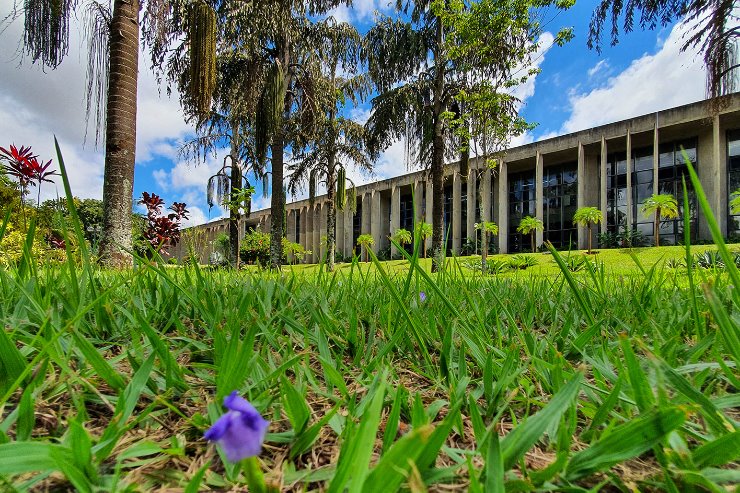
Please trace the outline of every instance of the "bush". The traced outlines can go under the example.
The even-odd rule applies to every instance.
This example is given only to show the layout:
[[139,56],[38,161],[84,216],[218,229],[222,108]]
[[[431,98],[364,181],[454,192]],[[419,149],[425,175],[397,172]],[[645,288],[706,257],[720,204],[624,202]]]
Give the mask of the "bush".
[[510,268],[515,269],[519,269],[523,270],[529,267],[534,266],[538,264],[537,258],[534,255],[518,254],[513,256],[509,261]]
[[570,272],[578,272],[586,268],[587,264],[590,260],[584,255],[567,255],[564,259],[566,266]]
[[[725,264],[719,253],[716,251],[706,251],[704,252],[695,254],[694,259],[696,265],[701,268],[708,269],[725,269]],[[737,264],[737,256],[735,260]]]

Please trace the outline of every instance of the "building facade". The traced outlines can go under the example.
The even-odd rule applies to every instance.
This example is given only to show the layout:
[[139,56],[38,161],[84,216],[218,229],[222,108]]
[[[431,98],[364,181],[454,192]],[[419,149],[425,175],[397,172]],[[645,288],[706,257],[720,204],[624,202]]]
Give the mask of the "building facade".
[[[687,176],[692,239],[708,240],[712,237],[702,217],[686,171],[684,155],[693,163],[724,236],[732,238],[740,235],[740,215],[730,214],[729,203],[733,191],[740,188],[740,92],[726,97],[721,111],[712,113],[706,100],[508,149],[493,170],[485,168],[482,160],[471,159],[468,174],[461,176],[459,163],[447,165],[444,192],[444,213],[448,250],[456,255],[469,250],[476,240],[475,222],[494,221],[499,227],[498,237],[491,239],[502,253],[528,250],[530,241],[515,230],[523,216],[534,216],[543,222],[545,230],[537,232],[537,246],[549,239],[556,247],[584,247],[588,244],[587,229],[572,224],[573,213],[580,207],[591,206],[601,209],[606,221],[592,231],[594,244],[598,233],[637,229],[650,239],[653,235],[653,218],[640,213],[642,203],[654,193],[669,193],[675,196],[683,210],[682,176]],[[359,234],[372,234],[377,252],[391,247],[389,236],[401,227],[412,232],[414,221],[432,222],[431,177],[425,172],[415,172],[357,187],[357,211],[338,211],[336,228],[337,252],[346,257],[352,255]],[[328,203],[325,196],[318,196],[312,204],[306,199],[286,205],[287,238],[313,252],[305,261],[315,262],[324,257]],[[213,248],[211,242],[221,233],[228,233],[228,220],[221,220],[195,227],[203,236],[202,261],[206,261]],[[683,239],[683,215],[679,219],[660,222],[661,244],[674,244]],[[242,221],[242,232],[252,228],[269,231],[271,210],[255,211]],[[186,246],[181,244],[174,255],[181,256]]]

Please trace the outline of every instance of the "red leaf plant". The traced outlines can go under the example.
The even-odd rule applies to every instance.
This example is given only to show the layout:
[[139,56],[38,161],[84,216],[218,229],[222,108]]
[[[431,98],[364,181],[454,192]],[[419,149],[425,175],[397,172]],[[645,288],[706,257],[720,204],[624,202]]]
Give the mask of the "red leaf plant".
[[147,209],[147,227],[143,234],[146,241],[150,244],[152,248],[168,256],[167,248],[176,246],[180,239],[180,227],[182,220],[187,219],[189,212],[186,207],[185,203],[174,202],[170,208],[173,212],[165,216],[161,214],[164,202],[158,195],[153,193],[143,192],[142,197],[138,203],[144,205]]

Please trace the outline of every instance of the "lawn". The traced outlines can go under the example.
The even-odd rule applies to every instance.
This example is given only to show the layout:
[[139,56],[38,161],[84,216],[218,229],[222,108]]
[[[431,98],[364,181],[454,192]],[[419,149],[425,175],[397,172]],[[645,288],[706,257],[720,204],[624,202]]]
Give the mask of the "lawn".
[[631,491],[725,491],[740,480],[739,386],[738,293],[733,287],[734,263],[722,276],[707,270],[649,266],[683,250],[668,247],[637,252],[644,274],[624,251],[603,251],[595,256],[613,272],[631,272],[628,276],[558,270],[549,254],[538,254],[538,265],[516,273],[483,277],[453,265],[440,275],[406,262],[376,263],[369,269],[341,265],[336,274],[303,265],[277,274],[247,269],[239,272],[143,263],[133,271],[105,272],[85,263],[40,268],[29,262],[0,272],[0,484],[9,491],[244,491],[247,476],[202,435],[223,413],[222,399],[236,389],[271,423],[258,462],[272,491]]
[[[595,254],[586,257],[596,265],[603,264],[605,271],[613,275],[642,275],[642,269],[649,269],[656,265],[663,267],[672,260],[685,261],[686,251],[684,246],[664,246],[615,249],[594,249]],[[527,253],[521,254],[536,259],[536,265],[523,270],[506,270],[495,275],[499,277],[559,276],[560,270],[549,252],[531,254]],[[469,274],[474,273],[473,266],[477,267],[480,262],[479,256],[448,257],[447,261],[450,266]],[[406,259],[380,262],[389,272],[407,272],[410,264]],[[295,272],[316,273],[326,267],[318,264],[299,264],[287,267]],[[695,255],[707,251],[717,251],[716,245],[691,245],[691,254]],[[507,263],[517,254],[497,254],[488,256],[489,261]],[[585,256],[585,250],[560,253],[565,257],[581,258]],[[361,268],[365,271],[374,270],[372,262],[359,262],[353,269]],[[353,267],[351,263],[337,263],[337,270],[341,272],[350,271]],[[421,258],[418,264],[426,270],[430,272],[432,260]],[[740,244],[729,244],[729,249],[733,252],[740,252]],[[679,275],[685,273],[685,269],[677,271]],[[586,275],[585,270],[576,274]],[[253,265],[246,268],[257,270]]]

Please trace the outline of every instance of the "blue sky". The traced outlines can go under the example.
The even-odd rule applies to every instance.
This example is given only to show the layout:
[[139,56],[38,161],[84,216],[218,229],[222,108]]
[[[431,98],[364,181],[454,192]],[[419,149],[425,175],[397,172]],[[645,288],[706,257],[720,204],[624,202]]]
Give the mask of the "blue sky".
[[[514,139],[513,146],[703,99],[705,74],[700,57],[693,53],[680,54],[678,49],[685,26],[675,25],[653,31],[636,31],[620,37],[620,43],[612,48],[607,41],[600,55],[585,46],[593,2],[581,1],[574,8],[557,16],[541,39],[538,64],[542,72],[516,91],[524,102],[521,113],[527,120],[539,124],[532,132]],[[0,144],[31,145],[42,158],[53,158],[53,134],[59,138],[75,196],[102,198],[103,154],[90,137],[85,145],[84,95],[85,69],[84,45],[78,30],[73,30],[70,55],[57,70],[45,72],[22,61],[18,53],[18,43],[21,38],[22,18],[0,31]],[[145,58],[140,58],[137,162],[134,187],[136,197],[147,191],[160,194],[169,205],[173,201],[185,201],[192,212],[191,223],[201,223],[221,216],[223,212],[218,208],[208,211],[205,192],[207,179],[220,167],[223,154],[197,165],[183,161],[177,152],[181,142],[193,133],[183,120],[176,97],[168,98],[158,87]],[[358,184],[408,173],[403,157],[403,144],[399,142],[389,148],[379,159],[373,176],[353,175]],[[366,31],[376,10],[393,14],[382,0],[360,0],[351,8],[341,8],[332,13],[340,20],[346,20]],[[562,26],[572,26],[576,38],[563,47],[550,47],[552,35]],[[361,107],[347,111],[361,121],[368,116],[368,102]],[[269,199],[260,193],[254,200],[255,209],[269,207]],[[0,0],[0,19],[12,9],[12,0]],[[42,192],[43,197],[53,197],[62,191],[48,185]]]

